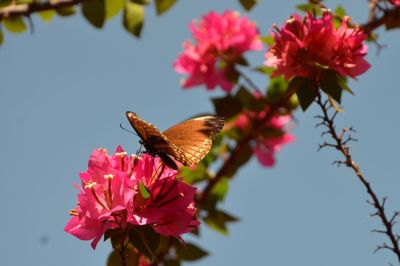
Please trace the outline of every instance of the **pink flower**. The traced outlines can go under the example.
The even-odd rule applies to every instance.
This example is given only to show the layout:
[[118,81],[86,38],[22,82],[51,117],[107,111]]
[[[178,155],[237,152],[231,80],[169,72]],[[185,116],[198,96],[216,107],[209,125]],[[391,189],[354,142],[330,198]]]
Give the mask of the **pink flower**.
[[[254,139],[253,151],[261,165],[267,167],[271,167],[275,165],[275,154],[281,150],[282,146],[291,142],[295,139],[293,135],[287,132],[287,127],[291,122],[293,118],[289,115],[280,115],[272,116],[269,120],[265,120],[270,110],[269,106],[267,104],[265,110],[260,112],[244,111],[235,119],[233,127],[237,127],[245,134],[251,134],[257,126],[257,132],[261,132],[253,137]],[[258,98],[261,96],[255,96]],[[260,129],[260,124],[262,128]]]
[[135,189],[139,189],[143,185],[148,193],[148,197],[143,197],[142,193],[136,193],[130,209],[129,207],[129,223],[137,225],[152,225],[155,231],[163,235],[169,235],[177,237],[181,234],[188,232],[192,230],[199,225],[196,215],[197,211],[194,206],[194,199],[196,188],[175,179],[177,172],[168,168],[164,167],[159,158],[155,158],[143,153],[143,156],[138,160],[133,169],[132,179]]
[[400,0],[389,0],[392,4],[396,6],[400,6]]
[[79,174],[82,182],[82,189],[77,186],[80,191],[78,198],[78,206],[71,213],[73,216],[66,226],[64,230],[82,240],[88,240],[93,239],[92,244],[93,250],[104,233],[109,229],[121,228],[125,229],[127,226],[127,204],[133,199],[134,191],[126,187],[125,180],[129,178],[128,172],[131,167],[131,158],[127,157],[120,146],[111,158],[104,149],[94,150],[89,160],[88,171]]
[[278,136],[265,137],[261,136],[262,137],[257,138],[256,143],[254,148],[254,152],[262,166],[271,167],[275,165],[275,154],[281,150],[282,146],[291,142],[295,139],[293,135],[288,133],[285,133],[284,128],[292,119],[290,115],[286,115],[284,116],[278,116],[272,117],[268,124],[267,122],[267,127],[270,127],[274,129],[282,132],[282,134]]
[[255,23],[249,20],[245,17],[241,18],[239,13],[234,11],[227,11],[222,14],[211,12],[206,15],[198,22],[192,22],[189,27],[197,44],[187,41],[183,42],[184,52],[180,54],[173,66],[178,73],[190,75],[182,84],[185,89],[186,88],[204,84],[209,90],[213,89],[217,86],[221,86],[224,91],[231,91],[237,77],[237,72],[234,66],[246,51],[253,50],[262,50],[262,45]]
[[143,158],[134,155],[128,156],[119,145],[113,156],[109,156],[104,149],[94,150],[89,160],[88,170],[79,175],[82,182],[82,188],[77,186],[80,191],[78,198],[78,206],[70,212],[72,216],[64,230],[82,240],[92,240],[93,250],[104,233],[110,229],[119,229],[127,235],[129,230],[134,226],[151,225],[156,232],[165,235],[171,235],[179,238],[179,235],[190,231],[199,225],[196,216],[197,211],[194,206],[194,196],[196,189],[176,179],[176,171],[170,169],[162,163],[159,158],[154,158],[144,153]]
[[264,64],[268,66],[276,67],[273,77],[283,74],[287,80],[294,76],[300,76],[310,78],[318,78],[321,69],[328,68],[335,71],[344,77],[347,76],[354,78],[368,70],[371,65],[364,58],[367,52],[367,46],[363,43],[368,36],[358,28],[352,28],[348,27],[349,17],[344,18],[340,27],[336,30],[333,23],[333,17],[331,13],[326,12],[321,18],[316,18],[312,15],[308,13],[305,18],[301,18],[298,14],[293,14],[286,22],[281,29],[277,29],[271,34],[274,38],[275,42],[265,55],[266,59]]

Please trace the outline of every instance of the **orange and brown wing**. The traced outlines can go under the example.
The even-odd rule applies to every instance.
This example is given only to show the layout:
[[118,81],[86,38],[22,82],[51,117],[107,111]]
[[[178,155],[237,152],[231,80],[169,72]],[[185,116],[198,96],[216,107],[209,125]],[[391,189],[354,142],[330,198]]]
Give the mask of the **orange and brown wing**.
[[221,130],[225,123],[224,118],[216,116],[202,116],[187,120],[171,127],[162,133],[170,143],[171,150],[168,154],[172,156],[186,166],[192,166],[196,164],[205,157],[211,148],[212,144],[212,141]]
[[162,133],[153,125],[142,119],[133,112],[127,111],[126,115],[131,125],[142,140],[146,148],[151,149],[147,151],[155,155],[159,155],[162,153],[173,156],[175,153],[176,147],[170,143],[166,136]]
[[163,136],[161,132],[153,125],[152,124],[147,122],[139,117],[133,112],[127,111],[126,114],[127,118],[131,125],[138,135],[142,140],[142,141],[147,142],[153,137],[163,138]]

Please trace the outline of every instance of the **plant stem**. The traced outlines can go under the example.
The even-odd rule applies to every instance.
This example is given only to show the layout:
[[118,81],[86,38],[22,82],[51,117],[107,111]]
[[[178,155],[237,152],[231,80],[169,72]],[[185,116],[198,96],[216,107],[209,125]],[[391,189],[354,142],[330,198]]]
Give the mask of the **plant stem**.
[[327,147],[332,147],[338,150],[345,157],[345,161],[336,161],[338,165],[344,165],[352,169],[365,188],[370,197],[370,201],[368,201],[377,211],[371,216],[379,216],[385,230],[375,230],[373,231],[384,234],[390,239],[391,247],[384,243],[384,244],[377,247],[376,251],[383,249],[389,249],[396,255],[400,265],[399,236],[394,233],[393,227],[395,223],[395,219],[399,214],[397,211],[389,219],[385,211],[386,196],[380,202],[380,200],[370,184],[362,172],[358,164],[354,161],[350,152],[350,147],[346,144],[352,140],[351,136],[346,137],[346,134],[352,129],[343,129],[339,135],[337,131],[334,122],[337,112],[335,112],[331,117],[328,112],[330,106],[329,106],[327,101],[323,102],[320,94],[318,94],[316,102],[320,107],[322,112],[322,116],[318,116],[322,121],[319,125],[325,126],[327,130],[323,135],[327,134],[331,136],[334,141],[334,144],[325,143],[319,146],[320,148]]

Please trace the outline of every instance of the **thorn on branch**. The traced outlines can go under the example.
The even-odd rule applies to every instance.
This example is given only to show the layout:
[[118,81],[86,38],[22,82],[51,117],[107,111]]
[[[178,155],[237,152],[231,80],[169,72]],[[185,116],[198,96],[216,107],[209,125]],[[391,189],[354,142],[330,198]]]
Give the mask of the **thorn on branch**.
[[324,144],[319,144],[318,152],[322,149],[326,147],[338,148],[337,147],[337,145],[335,144],[330,143],[326,142],[322,143]]
[[383,210],[385,207],[385,206],[387,198],[385,195],[382,199],[382,204],[381,205]]
[[326,125],[325,121],[323,121],[321,122],[317,124],[316,124],[315,128],[321,127],[322,126],[326,126]]
[[393,225],[397,223],[395,220],[400,214],[400,213],[399,211],[395,211],[390,220],[389,219],[389,223]]
[[387,231],[374,229],[370,231],[373,233],[378,233],[383,234],[387,234]]
[[342,165],[346,165],[346,161],[337,160],[333,162],[332,165],[337,165],[335,166],[340,167]]
[[339,112],[337,111],[336,110],[330,119],[332,123]]
[[324,131],[321,133],[321,137],[325,137],[323,136],[327,135],[331,133],[328,131]]
[[394,251],[394,248],[389,246],[385,243],[381,244],[383,245],[378,245],[374,252],[375,253],[383,249],[387,249],[393,251]]
[[[372,214],[370,214],[370,218],[371,217],[379,216],[379,214],[380,213],[376,212]],[[369,204],[373,205],[374,207],[374,204],[369,202]]]
[[343,141],[343,145],[347,145],[349,142],[354,142],[352,141],[356,142],[359,140],[355,138],[354,138],[350,135],[346,138],[347,139]]

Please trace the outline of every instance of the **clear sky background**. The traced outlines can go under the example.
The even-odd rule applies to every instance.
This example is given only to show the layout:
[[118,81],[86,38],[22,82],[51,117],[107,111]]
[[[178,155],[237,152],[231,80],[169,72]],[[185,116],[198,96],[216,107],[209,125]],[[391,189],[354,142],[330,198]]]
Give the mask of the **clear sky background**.
[[[162,129],[193,115],[213,111],[209,96],[223,95],[220,90],[210,93],[201,88],[183,91],[179,84],[180,76],[173,72],[172,64],[180,50],[182,41],[190,36],[187,23],[213,9],[220,12],[229,8],[243,12],[236,0],[210,1],[181,1],[162,17],[156,17],[152,5],[147,10],[144,32],[140,40],[133,39],[121,26],[120,18],[116,17],[101,30],[94,29],[80,15],[68,18],[57,18],[48,25],[34,17],[35,30],[33,34],[14,35],[6,34],[5,44],[0,48],[1,87],[0,92],[0,211],[0,265],[55,265],[60,266],[83,265],[104,265],[111,248],[109,243],[101,242],[94,252],[89,244],[65,233],[63,229],[69,218],[68,211],[75,206],[77,191],[71,184],[79,181],[78,172],[86,170],[90,153],[94,148],[106,147],[111,153],[119,143],[130,153],[138,149],[138,138],[118,128],[120,123],[127,125],[125,110],[133,110]],[[306,113],[296,112],[298,123],[293,132],[298,140],[282,149],[274,169],[262,168],[255,159],[243,168],[231,183],[231,190],[222,207],[242,220],[230,227],[231,236],[224,236],[203,226],[200,239],[184,236],[211,252],[209,257],[191,265],[270,265],[277,266],[296,265],[319,266],[359,265],[368,266],[385,265],[396,262],[394,255],[386,250],[373,255],[374,247],[387,239],[369,231],[379,228],[379,220],[368,217],[373,211],[366,202],[368,197],[364,189],[350,170],[330,165],[340,154],[329,150],[317,151],[318,144],[322,142],[319,129],[315,129],[317,108],[313,107]],[[357,96],[344,95],[345,112],[338,117],[338,124],[344,126],[353,125],[358,131],[359,142],[354,144],[353,155],[377,192],[388,197],[387,208],[400,210],[399,141],[400,130],[398,113],[399,91],[400,30],[381,32],[380,43],[389,45],[378,56],[376,46],[371,43],[368,58],[373,67],[364,75],[350,84]],[[294,10],[293,6],[301,1],[281,1],[263,0],[248,16],[257,22],[262,34],[266,34],[273,23],[281,24]],[[368,13],[366,0],[358,1],[325,1],[332,9],[341,2],[355,21],[365,22]],[[262,52],[251,56],[253,64],[261,64],[263,60]],[[268,82],[256,74],[255,81],[264,88]]]

